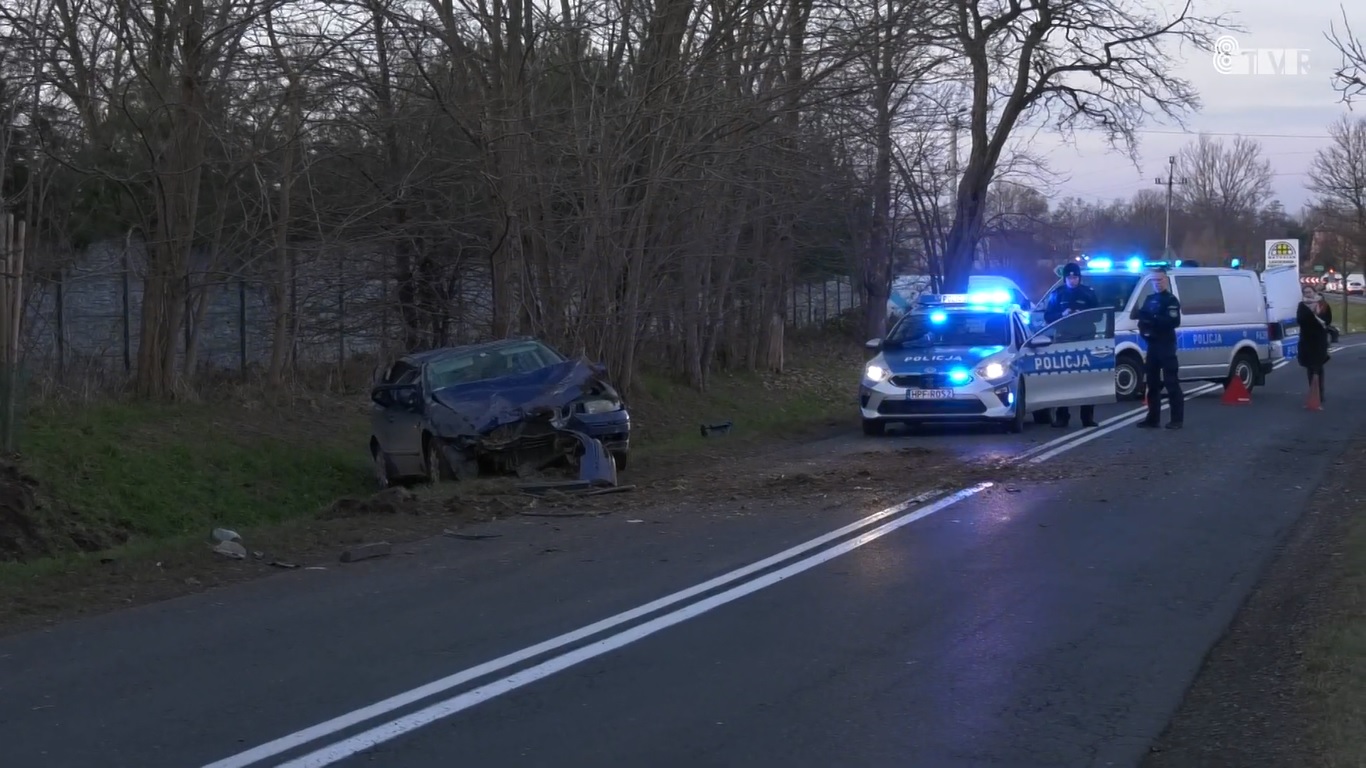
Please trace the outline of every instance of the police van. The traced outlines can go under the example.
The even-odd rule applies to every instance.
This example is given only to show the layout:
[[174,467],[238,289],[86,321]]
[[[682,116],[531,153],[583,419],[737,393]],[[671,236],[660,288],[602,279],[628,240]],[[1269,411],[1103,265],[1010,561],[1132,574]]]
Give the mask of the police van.
[[864,434],[881,435],[889,423],[999,423],[1014,433],[1022,431],[1027,409],[1049,409],[1064,406],[1115,403],[1115,309],[1108,306],[1076,313],[1032,332],[1029,311],[1001,291],[980,294],[922,295],[916,305],[892,327],[885,338],[868,340],[866,346],[878,354],[864,366],[859,401]]
[[[1265,377],[1283,357],[1293,356],[1293,344],[1288,353],[1285,344],[1286,332],[1294,333],[1294,303],[1285,308],[1285,279],[1279,272],[1295,272],[1294,268],[1267,271],[1265,285],[1256,272],[1224,267],[1201,267],[1191,261],[1149,261],[1136,257],[1118,265],[1108,258],[1091,258],[1082,268],[1082,282],[1094,290],[1102,305],[1116,311],[1115,395],[1119,400],[1142,399],[1145,390],[1144,359],[1147,344],[1138,331],[1138,311],[1153,289],[1147,273],[1155,267],[1167,267],[1172,291],[1181,303],[1182,319],[1177,335],[1180,380],[1226,383],[1236,376],[1248,390],[1265,383]],[[1042,325],[1048,294],[1033,310],[1031,322],[1034,327]],[[1299,302],[1298,276],[1294,276],[1293,302]],[[1060,279],[1048,293],[1063,283]],[[1277,298],[1271,302],[1271,287]],[[1062,266],[1054,270],[1061,276]]]

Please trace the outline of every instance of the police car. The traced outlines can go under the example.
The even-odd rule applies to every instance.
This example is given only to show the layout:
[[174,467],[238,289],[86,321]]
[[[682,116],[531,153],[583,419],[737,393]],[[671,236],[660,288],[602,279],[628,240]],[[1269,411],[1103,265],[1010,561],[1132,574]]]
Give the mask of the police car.
[[1029,312],[1004,291],[971,294],[922,295],[916,306],[896,323],[885,338],[869,340],[865,346],[879,353],[865,365],[860,388],[860,409],[864,434],[881,435],[889,423],[1000,423],[1013,432],[1022,432],[1027,411],[1066,406],[1115,402],[1115,308],[1103,307],[1071,315],[1031,333]]
[[[1141,399],[1145,390],[1143,362],[1147,344],[1138,331],[1137,312],[1154,288],[1145,275],[1155,267],[1167,267],[1172,291],[1181,303],[1182,321],[1177,333],[1180,380],[1224,383],[1236,375],[1249,390],[1262,383],[1281,358],[1293,355],[1294,348],[1286,334],[1293,334],[1294,303],[1299,301],[1298,277],[1283,287],[1283,273],[1294,274],[1294,268],[1268,270],[1260,279],[1256,272],[1225,267],[1201,267],[1193,261],[1154,261],[1135,256],[1118,263],[1107,257],[1091,257],[1082,267],[1082,281],[1096,292],[1101,304],[1117,311],[1115,374],[1115,394],[1119,400]],[[1031,327],[1041,327],[1047,294],[1032,312]],[[1293,300],[1286,308],[1284,299],[1275,302],[1272,297],[1287,293]],[[1063,283],[1060,279],[1049,292]],[[1061,276],[1061,265],[1055,271]]]

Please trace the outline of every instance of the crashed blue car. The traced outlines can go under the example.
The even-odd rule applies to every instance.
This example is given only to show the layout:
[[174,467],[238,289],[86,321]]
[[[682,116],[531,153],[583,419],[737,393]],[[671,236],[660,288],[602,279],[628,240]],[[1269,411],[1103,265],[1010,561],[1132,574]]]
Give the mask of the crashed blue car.
[[582,358],[569,359],[537,339],[521,338],[412,353],[392,363],[372,388],[370,454],[380,486],[416,479],[428,481],[469,479],[477,475],[534,472],[567,460],[572,465],[596,440],[619,469],[625,469],[630,448],[630,416],[621,396],[608,382],[605,368]]

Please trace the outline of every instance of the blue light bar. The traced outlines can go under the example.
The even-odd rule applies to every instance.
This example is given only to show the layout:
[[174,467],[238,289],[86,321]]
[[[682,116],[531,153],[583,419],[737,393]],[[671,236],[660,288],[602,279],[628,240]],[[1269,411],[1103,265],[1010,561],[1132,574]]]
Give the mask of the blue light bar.
[[974,304],[995,305],[1008,305],[1013,303],[1010,293],[1004,290],[989,290],[976,293],[969,294],[969,302]]
[[936,311],[930,315],[930,321],[935,324],[941,324],[947,321],[947,314],[942,311]]
[[1144,260],[1140,257],[1135,256],[1130,258],[1126,263],[1128,271],[1133,272],[1137,272],[1142,270],[1144,265]]
[[1087,263],[1087,267],[1090,269],[1102,271],[1108,270],[1113,268],[1113,262],[1111,259],[1104,257],[1091,258]]
[[955,369],[950,371],[948,375],[951,383],[960,385],[968,382],[971,377],[968,371],[964,369]]

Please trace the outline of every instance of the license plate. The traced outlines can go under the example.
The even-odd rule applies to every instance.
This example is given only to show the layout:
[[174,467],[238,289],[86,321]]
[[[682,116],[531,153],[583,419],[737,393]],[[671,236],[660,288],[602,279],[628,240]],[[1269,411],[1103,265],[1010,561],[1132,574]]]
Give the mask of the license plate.
[[913,400],[936,399],[949,399],[953,398],[955,393],[953,389],[913,389],[908,391],[907,398]]

